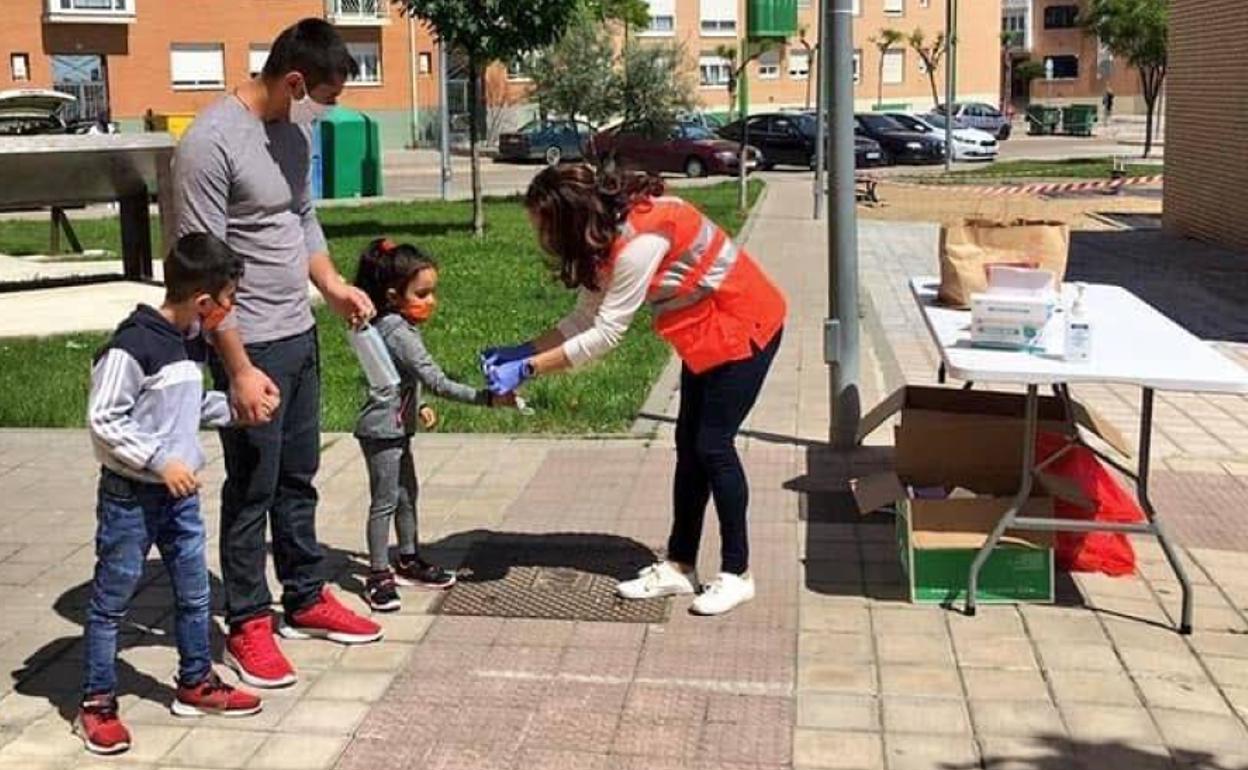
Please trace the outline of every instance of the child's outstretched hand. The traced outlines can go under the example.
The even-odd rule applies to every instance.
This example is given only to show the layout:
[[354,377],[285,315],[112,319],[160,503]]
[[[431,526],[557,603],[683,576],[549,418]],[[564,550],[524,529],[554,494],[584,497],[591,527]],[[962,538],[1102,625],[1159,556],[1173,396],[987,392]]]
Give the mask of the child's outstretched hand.
[[418,415],[421,425],[424,430],[431,430],[438,424],[438,417],[436,412],[430,405],[422,405],[418,411]]

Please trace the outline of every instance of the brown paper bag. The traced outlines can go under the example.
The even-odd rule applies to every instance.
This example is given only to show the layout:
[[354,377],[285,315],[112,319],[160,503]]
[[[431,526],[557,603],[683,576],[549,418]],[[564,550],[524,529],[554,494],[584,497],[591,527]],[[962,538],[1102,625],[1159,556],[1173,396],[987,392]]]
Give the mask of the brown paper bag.
[[940,242],[940,261],[941,279],[938,297],[940,303],[956,307],[968,307],[973,293],[985,291],[987,287],[987,265],[1005,263],[1042,269],[1053,272],[1056,285],[1064,279],[1069,247],[1069,224],[1057,221],[1016,219],[1007,221],[968,219],[959,224],[942,226]]

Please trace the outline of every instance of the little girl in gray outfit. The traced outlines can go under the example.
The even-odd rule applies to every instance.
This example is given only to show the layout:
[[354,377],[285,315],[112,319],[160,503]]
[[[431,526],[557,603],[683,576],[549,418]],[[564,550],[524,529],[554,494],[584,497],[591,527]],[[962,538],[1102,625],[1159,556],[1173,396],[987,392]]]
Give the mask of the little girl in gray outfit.
[[[432,407],[422,401],[422,387],[444,398],[485,406],[513,403],[514,396],[493,396],[488,389],[478,389],[451,380],[439,367],[424,345],[418,326],[428,320],[435,309],[438,272],[435,262],[415,246],[379,239],[372,242],[360,259],[355,284],[369,294],[379,314],[373,323],[383,339],[402,379],[398,387],[371,388],[359,414],[354,434],[361,444],[369,474],[371,501],[367,530],[370,570],[364,598],[375,611],[395,611],[401,607],[397,584],[445,590],[455,583],[455,574],[419,558],[416,510],[419,486],[410,444],[418,422],[426,429],[433,428],[438,418]],[[388,558],[389,532],[392,518],[398,539],[398,556],[392,568]]]

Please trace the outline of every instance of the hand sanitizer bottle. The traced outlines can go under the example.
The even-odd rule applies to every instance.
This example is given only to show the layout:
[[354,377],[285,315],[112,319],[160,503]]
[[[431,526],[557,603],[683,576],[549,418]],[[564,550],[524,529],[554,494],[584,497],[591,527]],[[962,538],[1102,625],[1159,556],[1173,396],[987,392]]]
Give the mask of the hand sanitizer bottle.
[[358,359],[370,387],[380,389],[394,387],[400,384],[400,376],[379,332],[375,327],[365,324],[356,329],[347,331],[348,340]]
[[1085,362],[1090,359],[1092,346],[1092,323],[1086,312],[1084,301],[1086,285],[1079,282],[1076,286],[1077,292],[1076,297],[1067,315],[1066,322],[1065,345],[1065,360],[1075,362]]

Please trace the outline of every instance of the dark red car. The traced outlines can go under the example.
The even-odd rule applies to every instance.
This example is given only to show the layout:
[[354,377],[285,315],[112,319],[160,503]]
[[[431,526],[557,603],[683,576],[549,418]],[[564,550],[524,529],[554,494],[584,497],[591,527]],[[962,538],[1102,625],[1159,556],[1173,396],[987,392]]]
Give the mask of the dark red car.
[[[740,143],[720,138],[703,126],[687,122],[679,122],[666,127],[649,120],[621,124],[598,133],[593,138],[593,151],[601,164],[654,173],[680,173],[690,177],[700,177],[712,174],[737,175]],[[761,157],[757,150],[750,148],[747,163],[747,172],[757,168]]]

